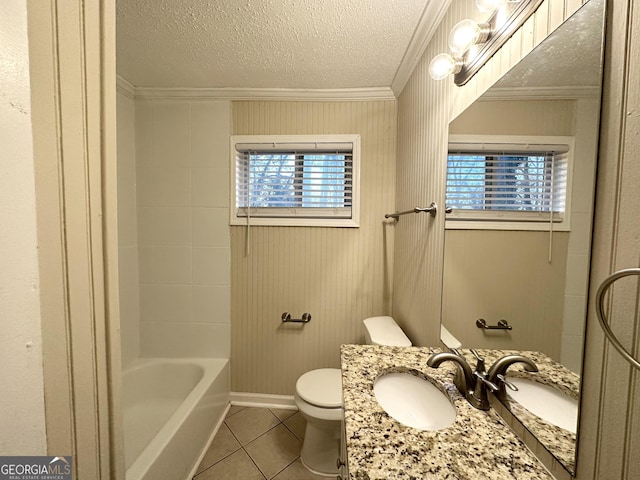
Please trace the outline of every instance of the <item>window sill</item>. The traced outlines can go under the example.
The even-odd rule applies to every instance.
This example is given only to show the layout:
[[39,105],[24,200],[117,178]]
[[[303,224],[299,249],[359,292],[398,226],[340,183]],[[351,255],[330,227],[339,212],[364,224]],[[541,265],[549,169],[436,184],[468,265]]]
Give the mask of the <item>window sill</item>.
[[247,222],[251,227],[270,226],[303,227],[319,227],[342,228],[359,228],[359,222],[353,219],[346,219],[342,218],[338,219],[326,218],[302,218],[298,217],[282,218],[277,218],[251,217],[248,223],[246,217],[232,218],[230,222],[230,226],[247,226]]
[[[529,222],[507,221],[469,220],[455,219],[457,220],[447,219],[445,222],[445,230],[492,230],[515,231],[549,231],[550,222]],[[554,222],[552,230],[559,232],[567,232],[571,230],[568,220],[563,222]]]

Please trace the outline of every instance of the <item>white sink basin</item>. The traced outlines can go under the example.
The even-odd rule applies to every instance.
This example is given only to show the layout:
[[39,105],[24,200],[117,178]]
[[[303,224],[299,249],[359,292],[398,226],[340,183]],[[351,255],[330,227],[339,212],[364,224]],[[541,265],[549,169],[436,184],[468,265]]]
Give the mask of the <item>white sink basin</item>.
[[578,413],[578,402],[550,386],[534,381],[517,377],[509,376],[508,381],[517,387],[518,391],[507,390],[508,395],[529,411],[544,420],[555,425],[576,434]]
[[422,430],[437,430],[445,428],[452,424],[455,418],[455,409],[447,395],[428,381],[409,373],[388,373],[378,378],[374,384],[374,392],[377,400],[381,407],[393,418],[404,425]]

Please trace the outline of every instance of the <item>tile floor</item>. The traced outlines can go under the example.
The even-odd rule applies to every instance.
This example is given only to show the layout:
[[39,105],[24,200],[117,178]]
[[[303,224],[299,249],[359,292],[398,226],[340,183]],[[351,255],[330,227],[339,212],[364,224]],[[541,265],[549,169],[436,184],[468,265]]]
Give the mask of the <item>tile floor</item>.
[[324,480],[328,478],[311,474],[301,463],[299,458],[305,427],[305,420],[297,410],[291,410],[232,406],[198,469],[194,480]]

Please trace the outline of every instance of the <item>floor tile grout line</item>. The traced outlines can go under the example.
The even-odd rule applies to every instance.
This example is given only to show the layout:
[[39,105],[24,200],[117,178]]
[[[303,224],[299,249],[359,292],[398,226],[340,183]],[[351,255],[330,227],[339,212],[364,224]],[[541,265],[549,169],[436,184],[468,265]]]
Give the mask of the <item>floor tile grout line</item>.
[[263,436],[282,424],[282,422],[279,422],[279,423],[270,428],[256,437],[250,441],[245,444],[247,445],[242,445],[244,449],[244,447],[249,445],[253,443]]
[[270,432],[277,427],[281,425],[300,442],[304,441],[284,422],[290,419],[300,411],[295,411],[290,415],[284,419],[279,419],[281,418],[268,408],[266,409],[276,418],[277,423],[267,430],[248,442],[244,446],[232,429],[227,423],[227,419],[236,416],[246,409],[248,407],[244,407],[231,415],[227,415],[223,423],[237,442],[240,446],[194,476],[193,479],[196,480],[198,476],[236,453],[241,449],[251,461],[260,473],[264,480],[271,480],[288,468],[301,458],[299,454],[289,463],[283,468],[272,476],[268,477],[260,468],[249,452],[246,447],[250,445],[263,436]]
[[[286,425],[281,419],[274,414],[275,417],[278,418],[279,423],[275,425],[249,442],[245,445],[241,445],[241,447],[257,468],[266,480],[270,480],[272,479],[294,463],[301,457],[298,454],[293,461],[288,464],[274,475],[269,477],[262,471],[254,459],[246,448],[257,440],[271,431],[281,425],[288,431],[297,439],[300,440]],[[231,431],[232,435],[234,433]]]
[[[231,428],[227,424],[227,427],[238,443],[239,443],[240,447],[250,459],[252,463],[253,463],[265,480],[268,480],[268,478],[264,472],[260,468],[254,459],[246,448],[248,446],[272,430],[281,425],[282,425],[289,430],[279,418],[269,410],[269,411],[278,421],[278,423],[250,441],[243,445]],[[275,474],[279,474],[282,470]],[[224,422],[226,426],[226,419]],[[291,433],[296,437],[295,434]]]
[[285,470],[295,463],[297,461],[300,459],[300,455],[297,455],[293,461],[292,461],[279,471],[267,480],[272,480]]
[[303,442],[303,438],[301,438],[287,425],[284,421],[282,422],[281,422],[294,437],[300,441]]
[[260,468],[257,464],[256,462],[246,449],[245,449],[243,445],[242,449],[249,458],[256,468],[260,473],[262,476],[264,480],[268,480],[268,478],[266,475]]
[[[227,428],[231,434],[238,443],[239,447],[234,450],[221,458],[209,466],[192,477],[192,479],[196,479],[196,477],[200,475],[214,466],[218,464],[237,452],[241,449],[243,449],[242,445],[233,432],[226,423],[226,419],[222,422]],[[218,435],[219,431],[215,434]],[[249,454],[245,450],[245,453]]]

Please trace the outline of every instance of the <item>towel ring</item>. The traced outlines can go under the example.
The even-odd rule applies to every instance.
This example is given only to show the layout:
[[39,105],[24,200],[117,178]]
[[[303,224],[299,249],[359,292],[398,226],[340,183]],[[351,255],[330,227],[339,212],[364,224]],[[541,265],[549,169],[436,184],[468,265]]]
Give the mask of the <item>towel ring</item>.
[[632,275],[636,275],[640,276],[640,268],[629,268],[614,273],[605,279],[598,289],[596,296],[596,312],[601,326],[607,338],[621,355],[634,367],[640,370],[640,362],[629,353],[622,345],[609,326],[604,310],[604,296],[609,287],[617,280],[624,277]]

